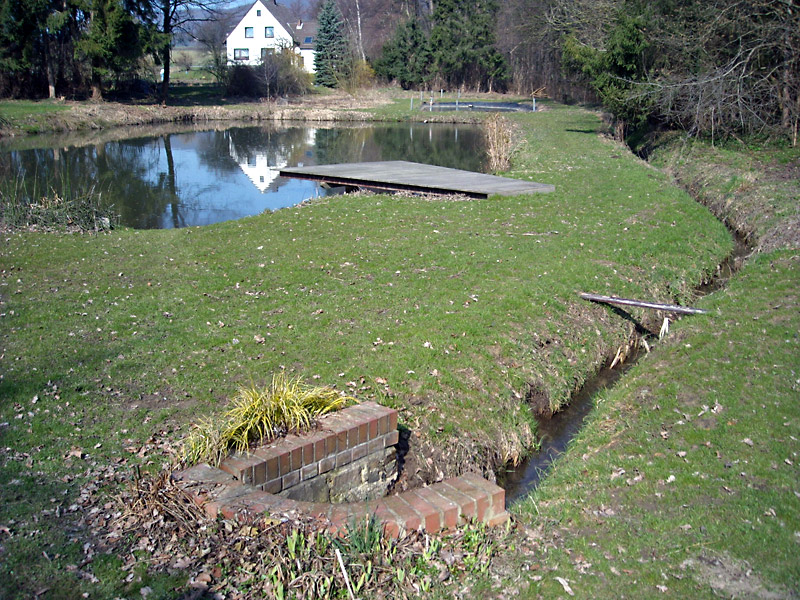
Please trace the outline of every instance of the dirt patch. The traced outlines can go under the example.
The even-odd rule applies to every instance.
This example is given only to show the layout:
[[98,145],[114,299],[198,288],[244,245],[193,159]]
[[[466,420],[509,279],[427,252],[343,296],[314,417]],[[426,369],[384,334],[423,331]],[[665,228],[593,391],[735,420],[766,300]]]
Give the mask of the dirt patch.
[[794,593],[781,587],[768,589],[758,575],[754,573],[746,561],[741,561],[726,555],[718,556],[703,554],[696,558],[688,559],[680,565],[680,569],[690,571],[693,578],[701,585],[709,585],[715,594],[733,598],[755,598],[769,600],[779,600],[799,597]]

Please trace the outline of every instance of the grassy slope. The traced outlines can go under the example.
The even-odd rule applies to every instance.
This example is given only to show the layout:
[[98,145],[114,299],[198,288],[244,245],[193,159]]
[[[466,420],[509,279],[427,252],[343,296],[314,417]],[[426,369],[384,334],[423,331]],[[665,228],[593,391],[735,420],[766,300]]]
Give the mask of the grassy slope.
[[692,288],[731,250],[727,233],[712,217],[656,172],[598,137],[599,119],[581,110],[555,107],[546,113],[515,116],[526,136],[512,175],[556,184],[556,194],[480,201],[457,201],[379,196],[342,197],[208,228],[171,231],[119,231],[100,236],[5,233],[2,239],[2,311],[0,523],[8,527],[0,578],[26,593],[72,576],[63,567],[80,559],[80,532],[69,531],[70,518],[53,514],[74,502],[88,464],[98,468],[125,455],[123,448],[140,443],[169,422],[184,430],[197,414],[220,411],[239,383],[261,382],[278,368],[349,388],[405,409],[401,420],[421,434],[411,444],[453,451],[443,470],[454,473],[487,449],[499,456],[518,454],[530,440],[531,414],[523,399],[530,383],[539,385],[556,405],[629,336],[631,327],[598,306],[586,306],[574,296],[580,290],[686,301]]
[[[611,597],[797,597],[800,566],[797,557],[800,532],[800,491],[798,473],[800,425],[796,403],[800,389],[800,311],[798,305],[800,266],[796,251],[783,250],[754,256],[726,287],[697,303],[713,312],[709,318],[691,318],[674,325],[669,340],[627,374],[617,388],[598,397],[592,419],[541,487],[516,509],[519,519],[532,529],[532,552],[541,569],[516,581],[530,597],[550,597],[565,591],[555,577],[565,578],[577,596]],[[764,205],[761,211],[735,205],[728,193],[737,181],[720,177],[718,166],[705,162],[707,170],[716,174],[715,185],[704,192],[708,199],[728,198],[727,209],[734,214],[743,210],[759,217],[747,224],[751,231],[766,235],[792,222]],[[761,170],[758,177],[779,191],[765,194],[780,199],[793,182],[771,178]],[[752,203],[752,194],[737,197]],[[701,164],[690,168],[702,174]]]

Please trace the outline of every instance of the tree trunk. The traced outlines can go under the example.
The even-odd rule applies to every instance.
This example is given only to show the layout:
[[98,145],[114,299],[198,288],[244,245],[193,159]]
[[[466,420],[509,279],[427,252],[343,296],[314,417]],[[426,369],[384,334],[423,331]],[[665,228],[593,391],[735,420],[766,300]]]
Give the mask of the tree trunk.
[[362,61],[366,63],[366,58],[363,44],[362,27],[360,4],[359,0],[356,0],[357,27],[357,40],[359,53]]
[[161,101],[163,106],[166,106],[169,95],[171,47],[172,20],[171,18],[171,0],[162,0],[163,25],[162,30],[165,35],[168,36],[161,51],[163,74],[161,88]]

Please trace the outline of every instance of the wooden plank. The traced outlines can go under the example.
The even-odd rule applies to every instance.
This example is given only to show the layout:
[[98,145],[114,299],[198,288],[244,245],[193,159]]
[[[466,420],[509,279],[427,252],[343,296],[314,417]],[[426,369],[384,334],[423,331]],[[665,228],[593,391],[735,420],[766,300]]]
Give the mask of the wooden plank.
[[613,297],[606,296],[588,293],[579,293],[582,299],[598,302],[631,306],[684,314],[708,314],[707,310],[689,307],[649,302],[637,300]]
[[494,194],[506,196],[533,193],[545,193],[555,191],[553,185],[539,183],[405,161],[379,161],[377,162],[351,163],[288,168],[280,170],[280,176],[316,180],[336,185],[428,193],[447,194],[459,193],[482,199]]

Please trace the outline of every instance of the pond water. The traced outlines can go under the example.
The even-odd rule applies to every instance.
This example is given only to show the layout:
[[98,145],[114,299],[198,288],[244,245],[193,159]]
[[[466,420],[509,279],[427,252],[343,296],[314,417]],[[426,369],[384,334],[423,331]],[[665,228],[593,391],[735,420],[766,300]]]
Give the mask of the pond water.
[[125,139],[109,140],[85,134],[85,139],[67,138],[40,141],[42,146],[0,150],[0,178],[35,191],[34,195],[74,195],[91,188],[100,192],[103,204],[112,205],[122,225],[140,229],[200,226],[235,219],[295,205],[312,198],[338,193],[315,182],[280,177],[277,172],[286,167],[383,160],[404,160],[480,172],[484,171],[485,153],[481,129],[476,125],[430,124],[386,124],[363,126],[309,127],[301,124],[236,127],[214,130],[163,128],[147,132],[142,127]]

